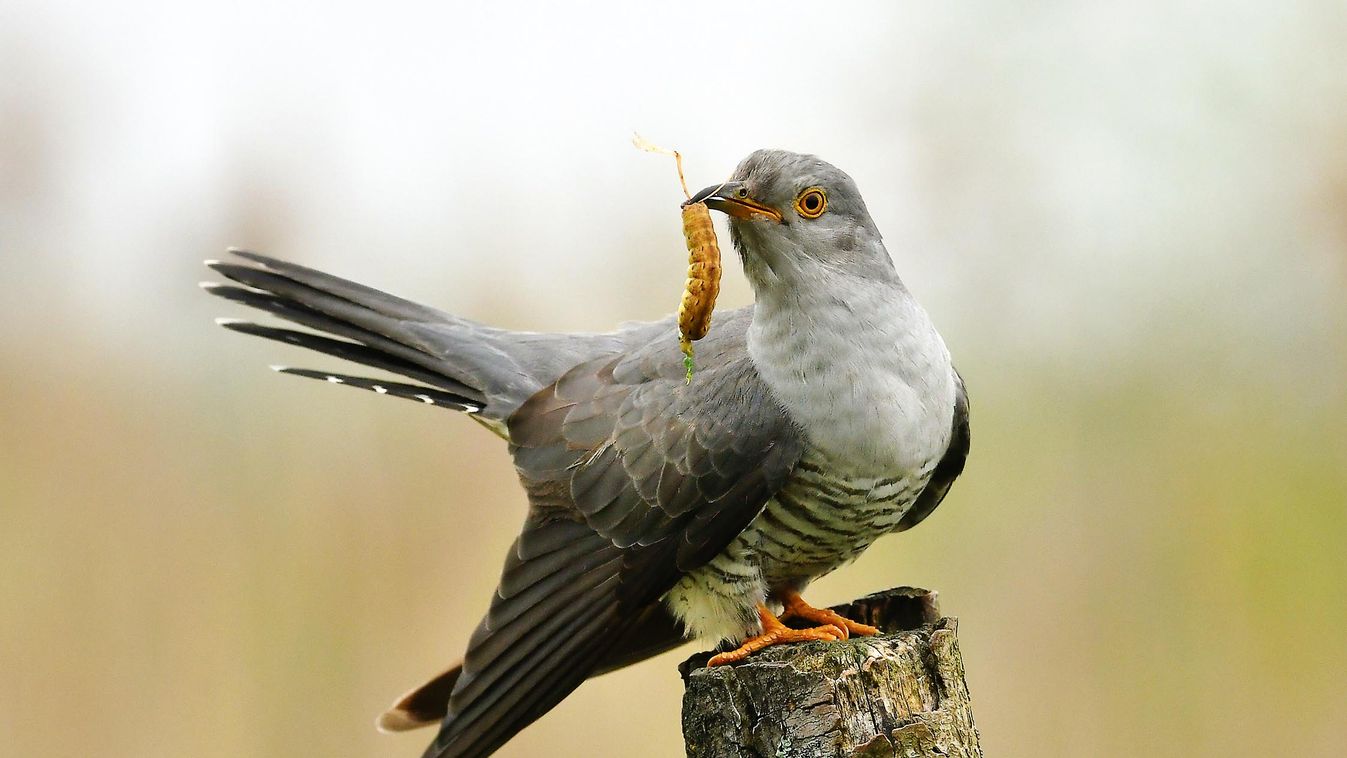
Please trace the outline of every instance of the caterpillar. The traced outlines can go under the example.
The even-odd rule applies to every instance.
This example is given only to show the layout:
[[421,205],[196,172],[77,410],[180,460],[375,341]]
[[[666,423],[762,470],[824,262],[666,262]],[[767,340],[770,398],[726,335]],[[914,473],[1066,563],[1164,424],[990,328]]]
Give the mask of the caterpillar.
[[703,202],[684,205],[682,212],[683,229],[689,255],[687,277],[678,312],[678,325],[680,344],[686,371],[685,382],[690,384],[695,367],[692,342],[704,337],[709,330],[712,312],[720,289],[721,257],[709,210]]
[[[685,203],[682,208],[682,225],[689,257],[688,270],[677,318],[680,349],[684,355],[685,383],[691,383],[695,367],[693,342],[702,339],[709,330],[712,312],[719,293],[721,272],[721,254],[708,207],[703,203]],[[686,198],[691,199],[684,176],[681,154],[677,151],[661,148],[645,140],[638,135],[634,135],[633,142],[637,148],[645,151],[672,155],[675,159],[680,183]]]

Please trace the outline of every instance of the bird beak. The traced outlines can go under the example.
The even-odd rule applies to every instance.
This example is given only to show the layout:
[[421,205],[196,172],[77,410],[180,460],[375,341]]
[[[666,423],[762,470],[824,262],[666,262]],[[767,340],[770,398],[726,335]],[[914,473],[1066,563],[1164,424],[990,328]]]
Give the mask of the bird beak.
[[682,205],[704,203],[711,209],[720,211],[739,219],[751,219],[758,215],[779,223],[783,220],[780,212],[752,198],[743,182],[726,182],[708,187],[700,191]]

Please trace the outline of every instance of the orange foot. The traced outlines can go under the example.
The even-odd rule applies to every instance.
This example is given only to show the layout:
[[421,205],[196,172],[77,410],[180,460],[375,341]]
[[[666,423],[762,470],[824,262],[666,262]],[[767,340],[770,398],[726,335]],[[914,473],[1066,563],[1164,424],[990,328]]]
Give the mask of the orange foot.
[[839,641],[847,638],[847,632],[842,628],[829,624],[809,629],[798,630],[787,627],[763,605],[759,604],[757,610],[763,629],[762,634],[747,639],[740,647],[735,650],[715,655],[708,661],[707,666],[715,666],[740,661],[755,652],[776,644],[807,641]]
[[842,635],[845,640],[849,635],[872,636],[879,634],[880,630],[876,627],[850,620],[831,610],[812,607],[805,601],[798,592],[789,590],[778,593],[784,605],[781,619],[798,618],[843,629],[847,634]]

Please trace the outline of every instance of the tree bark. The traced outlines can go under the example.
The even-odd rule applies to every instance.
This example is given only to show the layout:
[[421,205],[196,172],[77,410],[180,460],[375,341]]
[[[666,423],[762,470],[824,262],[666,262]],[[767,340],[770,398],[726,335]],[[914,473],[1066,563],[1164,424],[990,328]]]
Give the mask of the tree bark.
[[739,664],[705,668],[710,652],[695,654],[679,668],[684,674],[683,730],[688,758],[763,758],[781,756],[804,758],[979,758],[983,756],[974,722],[957,639],[957,619],[940,617],[935,592],[913,588],[899,588],[872,595],[832,609],[850,618],[880,627],[885,634],[842,642],[780,645],[758,652]]

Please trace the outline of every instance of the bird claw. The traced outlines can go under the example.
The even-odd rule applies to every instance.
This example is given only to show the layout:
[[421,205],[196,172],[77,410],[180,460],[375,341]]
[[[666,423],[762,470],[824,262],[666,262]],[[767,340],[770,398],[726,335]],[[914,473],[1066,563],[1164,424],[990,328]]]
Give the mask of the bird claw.
[[863,636],[875,636],[881,632],[877,627],[848,619],[832,610],[816,608],[810,605],[795,591],[782,594],[784,609],[780,619],[796,618],[837,627],[844,631],[843,639],[847,639],[850,635]]
[[707,663],[708,667],[722,665],[740,661],[752,654],[773,645],[796,642],[819,641],[835,642],[845,640],[847,636],[846,630],[831,624],[826,624],[818,627],[798,630],[783,626],[745,640],[739,648],[713,656]]
[[783,624],[765,605],[759,604],[757,610],[763,633],[746,639],[737,649],[713,656],[707,663],[708,667],[737,662],[760,650],[773,645],[795,642],[820,641],[834,642],[848,639],[848,632],[844,627],[830,623],[807,629],[794,629]]

